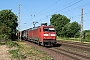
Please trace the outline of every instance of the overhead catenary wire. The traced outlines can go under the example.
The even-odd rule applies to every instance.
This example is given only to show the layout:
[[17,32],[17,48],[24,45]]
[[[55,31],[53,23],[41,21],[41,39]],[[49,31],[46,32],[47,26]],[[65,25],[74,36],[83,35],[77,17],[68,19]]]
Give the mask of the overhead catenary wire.
[[[85,4],[78,7],[69,10],[62,13],[66,13],[72,10],[74,10],[78,8],[89,5],[90,3]],[[68,7],[76,3],[74,3],[66,7]],[[56,3],[61,0],[58,0]],[[47,16],[51,16],[51,15],[47,15]],[[83,0],[78,1],[79,2]],[[35,12],[31,10],[30,11]],[[80,15],[77,15],[77,16],[80,16]],[[53,4],[51,5],[52,6]],[[54,3],[55,4],[55,3]],[[49,7],[50,7],[50,6]],[[63,8],[64,9],[64,8]],[[29,10],[29,9],[28,10]],[[32,16],[32,15],[31,15]],[[35,15],[34,16],[35,16]],[[45,18],[45,17],[44,18]]]
[[[66,13],[72,10],[74,10],[78,8],[80,8],[84,6],[90,5],[90,3],[89,3],[82,5],[78,7],[71,9],[67,11],[66,12]],[[83,15],[90,14],[90,12],[87,12],[83,14]],[[79,16],[80,18],[81,15],[77,15],[73,17],[78,17]],[[64,13],[65,13],[65,12],[64,11]],[[50,15],[49,14],[49,16],[50,16]],[[51,16],[52,16],[52,15],[51,14]]]
[[[60,1],[60,0],[57,1],[54,3],[41,11],[40,13],[51,7]],[[81,2],[82,0],[80,0],[64,8],[63,9],[70,7],[70,6],[75,5],[77,3]],[[37,13],[34,12],[35,12],[27,8],[26,9],[28,9],[29,11],[31,11],[35,13],[34,15],[30,15],[36,17],[36,15]],[[75,0],[76,1],[76,0]],[[22,6],[22,5],[21,5]],[[61,11],[61,10],[60,10]],[[58,11],[57,11],[58,12]],[[38,13],[39,14],[39,13]]]
[[[87,12],[82,15],[85,15],[90,14],[90,12]],[[80,14],[75,16],[74,17],[82,16]]]
[[20,5],[25,8],[29,11],[33,11],[31,12],[36,13],[35,11],[31,10],[23,5]]
[[57,1],[44,9],[37,14],[35,15],[37,15],[48,9],[59,2],[61,0],[59,0]]
[[83,5],[82,5],[78,7],[73,8],[73,9],[68,10],[64,12],[61,13],[66,13],[74,10],[85,6],[90,5],[90,3],[88,3]]
[[[90,14],[90,12],[87,12],[83,14],[83,16],[89,14]],[[73,16],[73,18],[76,17],[80,17],[81,15],[80,13],[79,15]],[[43,18],[39,19],[42,20],[46,19],[46,17],[45,17]],[[53,15],[48,15],[48,17],[51,16]]]
[[37,13],[27,8],[23,5],[21,5],[21,6],[34,13],[34,14],[29,15],[32,16],[30,17],[34,16],[34,19],[38,13],[39,14],[44,11],[51,7],[60,1],[61,0],[57,0],[57,1],[46,8],[41,11],[42,12]]
[[[76,1],[76,0],[73,1],[60,7],[57,7],[60,8],[64,6],[68,6],[67,5],[72,3]],[[55,9],[48,11],[49,12],[57,9],[56,7]],[[47,8],[51,8],[49,7],[51,6],[47,7]],[[58,2],[57,0],[56,4]],[[54,4],[55,4],[55,3],[54,2]],[[52,5],[53,5],[53,4],[52,3]],[[43,12],[43,11],[42,10],[42,12]]]
[[[67,6],[67,5],[72,3],[77,1],[75,0],[71,2],[62,6],[63,8],[63,6]],[[54,9],[47,12],[47,13],[51,11],[58,9],[56,8]],[[40,13],[39,12],[37,16],[39,16]],[[48,10],[49,7],[51,6],[47,7]],[[57,3],[59,0],[56,2]],[[61,8],[60,6],[59,8]],[[55,3],[54,2],[54,4],[55,4]],[[52,5],[53,7],[53,4]],[[43,10],[42,11],[43,13]]]
[[72,6],[82,1],[83,0],[78,0],[80,1],[77,1],[72,4],[71,4],[68,6],[62,9],[55,12],[56,13],[63,10]]
[[[78,7],[74,8],[64,12],[62,13],[69,12],[72,10],[85,6],[89,5],[90,3],[89,3],[82,5]],[[75,3],[68,5],[70,6],[65,7],[65,9],[70,7],[82,1],[83,0],[78,0],[80,1],[74,2]],[[58,12],[64,10],[64,8],[62,9],[55,12]],[[45,16],[44,18],[40,18],[41,21],[43,19],[47,17]],[[46,15],[48,16],[53,16],[51,15]],[[81,15],[77,15],[75,16],[79,16]],[[53,6],[52,4],[51,7]],[[85,13],[88,14],[90,13]],[[60,0],[58,0],[58,1],[59,1]],[[50,6],[49,5],[49,7],[50,7]],[[48,7],[47,6],[47,8],[48,8]],[[43,10],[42,11],[43,13]],[[85,14],[84,13],[84,15],[85,15]]]
[[62,9],[55,12],[56,13],[63,10],[68,8],[82,1],[83,0],[80,0],[76,2]]
[[73,1],[68,3],[59,7],[49,11],[48,12],[52,11],[57,9],[68,5],[74,2],[76,2],[76,0]]
[[30,16],[34,16],[35,18],[35,14],[37,14],[35,11],[31,10],[23,5],[20,6],[23,7],[27,9],[27,10],[32,12],[32,15],[30,12]]

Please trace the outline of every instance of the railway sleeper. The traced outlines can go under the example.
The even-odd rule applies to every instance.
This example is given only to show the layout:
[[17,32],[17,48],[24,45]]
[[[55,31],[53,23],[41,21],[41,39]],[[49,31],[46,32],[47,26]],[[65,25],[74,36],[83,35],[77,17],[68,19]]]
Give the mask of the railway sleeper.
[[72,52],[61,49],[57,48],[51,48],[50,50],[54,51],[61,54],[69,57],[76,60],[86,60],[90,59],[90,57],[85,56]]

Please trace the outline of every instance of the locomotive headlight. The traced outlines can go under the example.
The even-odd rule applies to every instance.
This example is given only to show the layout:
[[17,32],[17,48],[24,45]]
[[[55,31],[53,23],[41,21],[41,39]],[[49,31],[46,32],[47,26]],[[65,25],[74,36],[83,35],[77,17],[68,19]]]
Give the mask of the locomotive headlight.
[[51,34],[51,36],[56,36],[56,34]]
[[48,36],[48,34],[44,34],[44,36]]

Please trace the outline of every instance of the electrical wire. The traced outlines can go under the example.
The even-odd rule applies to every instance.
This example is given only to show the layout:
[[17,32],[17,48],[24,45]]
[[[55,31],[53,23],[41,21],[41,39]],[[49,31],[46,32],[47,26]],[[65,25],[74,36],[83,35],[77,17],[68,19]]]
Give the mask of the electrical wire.
[[37,14],[35,15],[37,15],[44,11],[48,9],[59,2],[61,0],[59,0],[57,1],[46,8],[42,10],[42,11]]
[[[72,6],[82,1],[82,0],[77,1],[75,0],[76,2],[62,9],[55,12],[56,13],[63,10]],[[71,3],[72,3],[72,2],[71,1]],[[69,2],[69,4],[70,4],[70,3]]]
[[[85,15],[90,14],[90,12],[87,12],[82,15]],[[81,15],[82,14],[74,16],[75,17],[80,17]]]
[[56,13],[63,10],[68,8],[82,1],[83,0],[80,0],[76,2],[60,10],[56,11]]
[[[67,5],[72,3],[77,1],[75,0],[71,2],[62,6],[63,8],[63,6],[67,6]],[[47,13],[57,9],[57,8],[54,9],[47,12]],[[41,13],[38,13],[38,17],[39,15]],[[58,2],[57,0],[56,4]],[[48,9],[50,6],[47,8]],[[60,6],[59,8],[61,8]],[[55,4],[55,3],[54,2],[54,4]],[[53,4],[52,3],[52,5],[53,5]],[[43,11],[42,10],[42,12],[43,12]]]
[[35,16],[35,14],[37,14],[36,12],[29,9],[23,5],[20,5],[25,8],[29,11],[33,12],[34,14],[32,15],[31,13],[31,16]]
[[[64,6],[66,6],[74,2],[76,2],[76,0],[75,0],[71,2],[59,7],[57,8],[60,8]],[[58,9],[56,8],[51,11]],[[48,11],[49,12],[52,10]]]
[[62,13],[66,13],[74,10],[80,8],[84,6],[90,5],[90,3],[89,3],[82,5],[78,7],[74,8],[64,12]]

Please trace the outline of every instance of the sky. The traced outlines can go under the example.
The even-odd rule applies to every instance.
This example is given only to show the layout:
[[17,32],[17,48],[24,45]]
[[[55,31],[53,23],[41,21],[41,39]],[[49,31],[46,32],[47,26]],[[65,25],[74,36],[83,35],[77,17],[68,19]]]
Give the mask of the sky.
[[81,13],[82,11],[81,11],[83,7],[83,28],[85,30],[90,30],[90,26],[89,28],[90,22],[90,0],[0,0],[0,11],[3,10],[8,9],[10,10],[11,8],[12,12],[18,16],[19,8],[19,3],[20,5],[20,24],[19,22],[20,27],[20,31],[34,27],[33,26],[33,22],[39,22],[34,26],[40,26],[42,22],[43,23],[48,23],[49,26],[50,23],[50,18],[51,18],[53,14],[60,14],[64,15],[72,21],[69,22],[73,22],[75,21],[79,23],[80,25],[81,21]]

